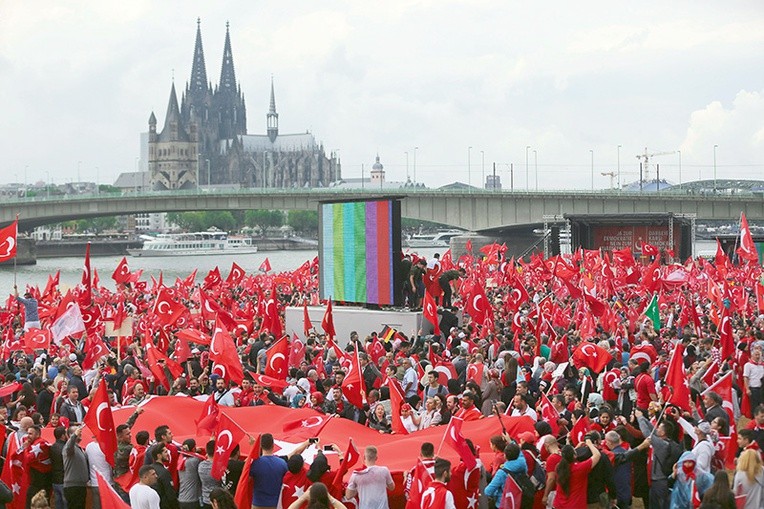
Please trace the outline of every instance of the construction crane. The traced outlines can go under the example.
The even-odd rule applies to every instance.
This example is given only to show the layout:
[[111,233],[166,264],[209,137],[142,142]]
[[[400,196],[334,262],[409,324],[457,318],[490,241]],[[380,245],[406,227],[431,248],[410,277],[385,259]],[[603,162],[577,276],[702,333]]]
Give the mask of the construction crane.
[[643,164],[643,174],[642,181],[644,182],[649,181],[649,162],[651,158],[658,156],[669,155],[677,153],[675,151],[652,153],[647,153],[647,146],[644,152],[645,153],[636,155],[636,158],[640,160]]
[[610,172],[602,172],[601,175],[604,176],[609,176],[610,178],[610,189],[614,189],[614,178],[619,175],[618,174],[618,173],[612,171]]

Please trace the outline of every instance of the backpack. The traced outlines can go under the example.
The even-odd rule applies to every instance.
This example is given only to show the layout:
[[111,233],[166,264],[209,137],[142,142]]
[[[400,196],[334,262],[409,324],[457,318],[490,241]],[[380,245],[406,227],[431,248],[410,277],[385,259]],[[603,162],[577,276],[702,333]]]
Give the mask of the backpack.
[[663,461],[659,460],[661,471],[666,477],[670,477],[673,473],[673,466],[677,463],[683,452],[682,447],[675,441],[667,438],[668,450],[667,457]]
[[[523,472],[521,473],[515,473],[511,472],[502,466],[501,468],[508,476],[503,489],[502,494],[507,490],[507,486],[510,476],[519,487],[522,492],[522,495],[520,509],[533,509],[534,498],[536,490],[528,475]],[[502,496],[502,501],[505,499]]]
[[546,483],[546,472],[543,464],[533,453],[529,451],[524,451],[529,453],[532,458],[533,458],[535,466],[529,478],[531,482],[535,488],[535,491],[539,491],[545,489]]

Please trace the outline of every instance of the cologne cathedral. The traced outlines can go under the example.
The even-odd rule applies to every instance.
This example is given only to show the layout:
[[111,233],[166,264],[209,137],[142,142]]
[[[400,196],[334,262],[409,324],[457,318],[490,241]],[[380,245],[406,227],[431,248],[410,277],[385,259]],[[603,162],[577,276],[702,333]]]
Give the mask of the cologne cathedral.
[[323,147],[310,132],[295,134],[280,134],[273,84],[271,80],[270,106],[266,117],[266,135],[247,134],[247,112],[240,84],[236,81],[229,29],[227,23],[220,81],[215,87],[208,81],[199,19],[198,22],[191,75],[179,102],[173,81],[164,124],[161,131],[157,131],[157,119],[152,111],[150,118],[148,144],[150,183],[152,190],[194,189],[198,186],[214,186],[276,188],[310,188],[325,187],[341,179],[339,159],[335,153],[327,155]]

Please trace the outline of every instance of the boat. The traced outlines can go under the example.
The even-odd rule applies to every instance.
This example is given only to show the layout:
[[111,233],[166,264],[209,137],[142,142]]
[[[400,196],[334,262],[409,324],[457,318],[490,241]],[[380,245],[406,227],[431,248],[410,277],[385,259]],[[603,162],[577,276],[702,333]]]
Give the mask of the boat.
[[154,237],[150,236],[141,236],[144,241],[142,248],[138,249],[128,249],[129,254],[138,257],[181,256],[214,255],[235,255],[256,253],[258,249],[250,237],[231,237],[227,232],[215,231],[198,232],[177,234],[160,234]]
[[434,233],[428,234],[416,234],[412,235],[406,239],[405,244],[407,247],[414,248],[431,248],[450,247],[450,242],[453,237],[459,236],[465,234],[466,232],[462,230],[453,229],[449,230],[440,230]]

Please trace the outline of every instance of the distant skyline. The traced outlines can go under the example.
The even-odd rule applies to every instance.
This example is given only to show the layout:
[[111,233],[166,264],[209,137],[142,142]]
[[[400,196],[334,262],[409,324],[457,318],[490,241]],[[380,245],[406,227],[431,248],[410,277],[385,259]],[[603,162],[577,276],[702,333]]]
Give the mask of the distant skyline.
[[3,1],[0,19],[0,93],[4,116],[0,128],[0,183],[50,181],[60,184],[77,180],[113,183],[121,172],[135,171],[140,155],[140,137],[153,110],[162,126],[173,77],[180,90],[190,77],[197,17],[201,25],[209,81],[218,82],[226,24],[229,20],[236,75],[246,100],[249,134],[265,133],[271,75],[274,81],[281,133],[311,131],[328,151],[339,151],[344,177],[360,178],[362,164],[367,175],[378,152],[388,180],[404,181],[416,168],[416,180],[433,188],[457,181],[479,186],[496,161],[503,187],[509,189],[509,163],[514,163],[514,188],[581,189],[590,188],[593,156],[595,188],[608,188],[620,154],[621,183],[636,181],[639,169],[637,153],[672,152],[653,159],[661,165],[661,177],[677,184],[681,151],[682,181],[713,178],[715,144],[717,178],[764,178],[764,4],[757,0],[717,3],[644,1],[639,4],[603,1],[524,3],[490,0],[293,1],[277,4],[239,0],[215,3],[200,1]]

